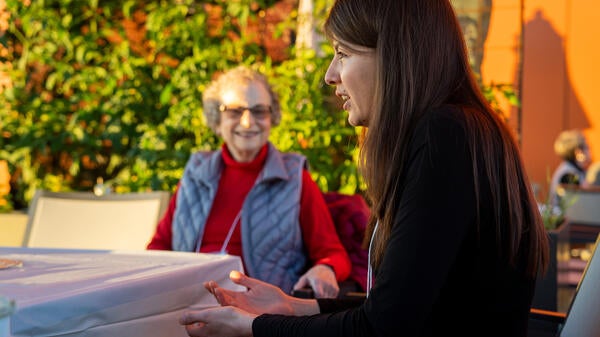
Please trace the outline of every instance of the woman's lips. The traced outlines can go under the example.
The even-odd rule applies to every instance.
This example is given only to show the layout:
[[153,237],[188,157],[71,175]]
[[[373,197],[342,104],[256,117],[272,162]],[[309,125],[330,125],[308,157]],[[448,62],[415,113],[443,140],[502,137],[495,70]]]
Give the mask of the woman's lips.
[[349,109],[351,105],[350,101],[350,97],[347,95],[343,95],[339,96],[341,97],[344,102],[344,103],[342,107],[344,110],[348,110]]
[[261,133],[258,131],[248,131],[238,132],[240,131],[234,133],[237,134],[235,135],[246,138],[250,138],[255,136]]

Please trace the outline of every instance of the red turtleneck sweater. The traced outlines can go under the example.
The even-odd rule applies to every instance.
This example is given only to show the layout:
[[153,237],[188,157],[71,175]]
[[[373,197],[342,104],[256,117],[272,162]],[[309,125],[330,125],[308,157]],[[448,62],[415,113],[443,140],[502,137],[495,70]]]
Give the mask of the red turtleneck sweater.
[[[224,167],[212,208],[207,220],[201,246],[199,252],[219,252],[228,233],[241,207],[246,196],[254,184],[265,162],[268,148],[264,146],[254,160],[248,163],[241,163],[234,160],[224,144],[222,152]],[[300,211],[300,223],[305,247],[308,253],[308,257],[312,264],[325,264],[331,266],[334,270],[338,281],[344,281],[350,273],[351,267],[349,258],[337,235],[334,225],[321,192],[310,176],[308,170],[303,170],[303,175]],[[170,201],[169,206],[165,214],[158,224],[156,232],[147,247],[149,249],[172,250],[172,222],[176,204],[177,190]],[[242,256],[240,229],[240,224],[237,220],[233,234],[226,248],[226,252],[232,255]]]

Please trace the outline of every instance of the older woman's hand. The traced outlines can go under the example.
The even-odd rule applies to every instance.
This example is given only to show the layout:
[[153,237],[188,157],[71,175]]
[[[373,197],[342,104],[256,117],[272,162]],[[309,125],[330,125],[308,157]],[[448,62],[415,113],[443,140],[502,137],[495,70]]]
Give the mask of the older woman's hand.
[[335,298],[339,292],[339,288],[335,274],[332,268],[328,266],[320,264],[317,264],[307,271],[298,281],[293,288],[295,290],[308,286],[310,286],[313,290],[316,298]]

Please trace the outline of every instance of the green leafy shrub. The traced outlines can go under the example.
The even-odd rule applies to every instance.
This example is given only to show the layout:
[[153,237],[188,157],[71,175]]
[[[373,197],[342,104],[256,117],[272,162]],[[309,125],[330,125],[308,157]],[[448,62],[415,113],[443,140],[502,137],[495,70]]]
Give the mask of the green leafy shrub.
[[[218,148],[222,143],[203,122],[201,96],[203,90],[214,74],[242,63],[257,67],[268,75],[281,100],[284,115],[281,125],[272,130],[271,140],[280,150],[300,152],[307,156],[313,177],[322,190],[356,194],[364,189],[356,169],[358,129],[350,127],[330,87],[324,84],[323,77],[334,51],[325,44],[318,55],[312,50],[297,51],[287,46],[277,58],[270,57],[265,44],[266,13],[272,6],[290,1],[266,0],[102,0],[77,1],[73,0],[6,0],[7,16],[1,17],[0,30],[0,158],[8,161],[12,176],[10,202],[16,208],[26,207],[37,187],[57,191],[74,190],[90,190],[99,177],[118,192],[153,190],[174,190],[191,152]],[[481,87],[496,110],[499,105],[495,97],[500,94],[513,105],[519,104],[511,85],[493,84]],[[293,39],[299,13],[292,7],[290,13],[275,31],[274,40]],[[330,0],[315,0],[316,26],[321,27]]]
[[[265,52],[265,47],[245,28],[261,20],[265,9],[277,1],[251,1],[135,0],[77,1],[69,0],[35,1],[7,0],[8,28],[1,38],[0,69],[12,82],[0,90],[0,159],[8,160],[12,177],[11,199],[16,206],[26,207],[35,190],[41,188],[57,191],[68,190],[91,190],[97,178],[101,178],[118,192],[150,190],[173,190],[191,153],[196,150],[217,148],[221,142],[205,125],[202,119],[201,92],[215,73],[242,63],[258,67],[268,75],[281,99],[284,115],[281,125],[273,129],[271,139],[281,150],[301,152],[307,156],[314,178],[322,189],[354,193],[362,189],[355,167],[357,131],[347,125],[345,113],[333,102],[331,89],[322,81],[332,50],[326,47],[320,57],[311,51],[297,53],[286,49],[287,60],[275,62]],[[293,11],[287,25],[295,21]],[[278,33],[291,28],[282,25]]]

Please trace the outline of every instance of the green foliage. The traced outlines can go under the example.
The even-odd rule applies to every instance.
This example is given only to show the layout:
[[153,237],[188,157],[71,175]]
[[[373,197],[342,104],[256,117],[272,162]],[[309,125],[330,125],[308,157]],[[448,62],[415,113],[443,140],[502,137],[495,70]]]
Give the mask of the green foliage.
[[2,200],[4,201],[0,202],[0,213],[8,213],[14,210],[12,203],[10,199],[10,195],[7,196],[1,199]]
[[558,200],[556,205],[552,204],[550,197],[546,203],[540,205],[540,210],[544,227],[548,230],[552,230],[557,228],[565,221],[566,213],[567,209],[574,204],[577,198],[575,194],[567,194]]
[[513,84],[503,83],[496,83],[492,82],[486,85],[480,84],[480,86],[485,98],[489,101],[493,109],[497,112],[505,117],[503,112],[500,107],[500,102],[498,98],[499,96],[506,100],[511,106],[520,107],[520,101],[517,94],[514,89]]
[[[313,177],[322,190],[355,193],[364,189],[356,169],[358,129],[349,126],[331,87],[324,84],[323,77],[334,51],[326,45],[317,56],[314,51],[283,50],[288,59],[276,62],[270,59],[254,28],[264,24],[263,11],[279,1],[275,0],[102,0],[39,0],[33,1],[7,0],[8,29],[0,38],[0,74],[9,74],[11,86],[0,84],[0,158],[8,161],[13,180],[10,199],[15,208],[26,207],[36,188],[55,190],[91,190],[97,179],[101,178],[118,192],[150,190],[174,190],[189,156],[193,151],[219,148],[221,142],[203,122],[201,94],[214,74],[242,63],[256,67],[268,75],[281,100],[283,115],[282,124],[272,130],[271,140],[280,150],[300,152],[307,156]],[[496,93],[500,91],[514,106],[518,104],[511,86],[491,84],[483,87],[487,97],[497,109]],[[295,8],[277,28],[273,38],[277,39],[296,29],[297,13]],[[321,27],[330,0],[315,0],[316,26]]]
[[[355,129],[347,125],[346,116],[332,100],[331,89],[322,81],[332,50],[326,49],[321,57],[308,50],[279,63],[273,63],[245,27],[258,20],[260,12],[277,1],[207,1],[177,0],[75,1],[70,0],[34,1],[8,0],[9,28],[0,41],[7,52],[0,53],[0,71],[8,74],[13,84],[0,94],[0,159],[8,160],[13,179],[11,197],[14,203],[26,207],[36,188],[55,190],[90,190],[99,177],[119,192],[149,190],[174,190],[190,153],[197,150],[218,148],[220,141],[202,121],[201,94],[214,73],[243,63],[258,67],[268,75],[281,99],[284,115],[281,125],[272,130],[271,141],[283,151],[296,151],[307,155],[313,176],[323,190],[337,190],[347,193],[358,192],[361,187],[355,167],[357,135]],[[277,32],[290,28],[290,21]],[[319,9],[327,1],[318,1]]]
[[562,201],[560,206],[554,206],[550,203],[545,203],[540,205],[540,211],[542,219],[544,226],[547,230],[552,230],[557,228],[565,219],[565,208]]

